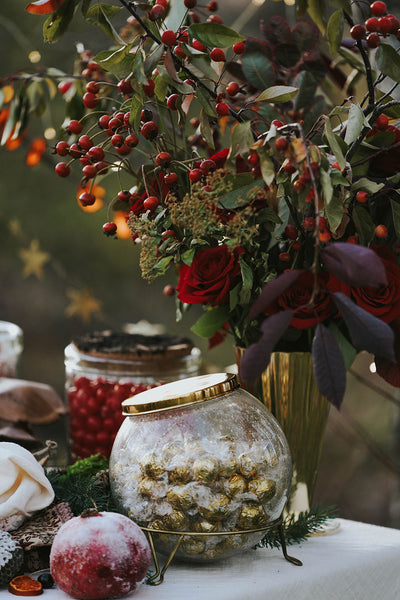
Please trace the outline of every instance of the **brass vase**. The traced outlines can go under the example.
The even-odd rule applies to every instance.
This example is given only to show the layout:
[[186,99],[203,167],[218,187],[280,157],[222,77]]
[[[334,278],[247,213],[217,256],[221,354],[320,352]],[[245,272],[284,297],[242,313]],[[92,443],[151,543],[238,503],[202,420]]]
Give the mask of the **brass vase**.
[[[292,489],[287,508],[288,512],[297,512],[308,509],[311,505],[321,453],[323,438],[330,408],[330,404],[327,400],[319,391],[314,377],[311,353],[303,352],[276,352],[271,354],[271,359],[267,368],[253,385],[248,385],[241,380],[242,387],[260,399],[277,419],[286,435],[292,455],[293,467]],[[242,348],[236,348],[236,360],[239,368],[241,357],[246,350]]]

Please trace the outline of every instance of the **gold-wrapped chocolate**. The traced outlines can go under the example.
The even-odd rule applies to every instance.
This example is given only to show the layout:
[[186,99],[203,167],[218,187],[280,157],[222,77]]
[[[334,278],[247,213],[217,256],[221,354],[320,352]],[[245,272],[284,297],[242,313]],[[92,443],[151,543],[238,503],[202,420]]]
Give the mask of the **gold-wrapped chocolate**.
[[218,532],[218,531],[220,527],[220,523],[218,522],[213,522],[213,523],[204,519],[197,521],[193,524],[193,531],[197,533],[211,533]]
[[239,468],[240,472],[244,477],[248,479],[254,477],[257,473],[257,465],[252,457],[245,453],[242,453],[239,458]]
[[205,547],[205,542],[200,537],[194,536],[185,536],[181,543],[181,547],[183,551],[187,554],[191,555],[200,554],[204,551]]
[[148,477],[142,477],[138,482],[137,488],[140,494],[151,497],[155,496],[156,498],[160,491],[160,483]]
[[162,519],[158,518],[150,522],[148,526],[149,528],[157,530],[161,530],[165,529]]
[[236,458],[233,452],[230,452],[227,457],[224,458],[221,465],[219,473],[221,477],[229,477],[235,474],[238,468],[238,463]]
[[188,461],[182,462],[178,462],[176,461],[169,471],[168,476],[170,483],[177,484],[181,484],[188,483],[192,478],[192,471],[191,466]]
[[183,511],[177,510],[173,510],[171,514],[166,515],[162,518],[166,530],[177,531],[183,531],[188,530],[189,526],[189,520]]
[[269,478],[260,478],[262,477],[251,480],[248,484],[248,491],[255,494],[262,503],[264,503],[272,499],[275,494],[276,490],[276,485],[275,481]]
[[193,486],[185,485],[178,485],[171,488],[167,491],[166,496],[169,502],[174,506],[184,511],[185,511],[192,507],[195,503],[195,499],[193,491]]
[[236,474],[227,479],[225,486],[226,491],[229,496],[232,497],[236,496],[237,494],[241,494],[246,491],[247,483],[245,478],[242,475]]
[[140,466],[142,470],[148,477],[156,479],[162,476],[165,471],[165,467],[162,464],[158,455],[154,452],[144,455],[140,462]]
[[255,529],[262,526],[267,524],[269,520],[269,516],[264,512],[263,506],[255,502],[251,502],[243,504],[238,520],[237,525],[240,529],[244,530],[251,529]]
[[215,458],[211,456],[204,456],[195,460],[193,466],[193,476],[195,480],[204,483],[211,483],[215,481],[218,475],[219,469],[219,461]]
[[213,522],[223,520],[228,515],[229,511],[229,506],[230,502],[228,497],[222,493],[215,493],[210,496],[206,501],[199,501],[198,509],[201,516],[207,520]]

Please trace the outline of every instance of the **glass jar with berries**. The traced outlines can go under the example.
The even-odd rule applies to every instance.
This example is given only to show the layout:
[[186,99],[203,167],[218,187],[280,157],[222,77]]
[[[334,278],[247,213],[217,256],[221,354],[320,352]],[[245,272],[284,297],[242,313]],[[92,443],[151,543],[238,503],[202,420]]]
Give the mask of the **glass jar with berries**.
[[13,323],[5,321],[0,321],[0,377],[14,377],[17,375],[19,363],[23,348],[23,333],[21,328],[17,325]]
[[161,384],[199,374],[201,365],[201,353],[189,339],[173,335],[147,335],[121,332],[101,331],[86,334],[73,339],[65,350],[66,390],[69,408],[69,431],[72,459],[85,458],[97,452],[108,458],[116,434],[124,418],[121,412],[122,401],[136,394]]

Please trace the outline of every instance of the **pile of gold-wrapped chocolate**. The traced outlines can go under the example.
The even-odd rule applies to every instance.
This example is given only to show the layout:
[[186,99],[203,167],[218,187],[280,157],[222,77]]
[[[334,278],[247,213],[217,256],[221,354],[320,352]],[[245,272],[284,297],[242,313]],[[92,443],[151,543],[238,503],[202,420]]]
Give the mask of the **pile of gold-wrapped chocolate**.
[[[222,436],[216,439],[198,438],[187,435],[177,440],[169,440],[146,449],[142,447],[140,453],[134,458],[127,448],[122,447],[113,461],[110,473],[114,495],[121,509],[142,527],[171,532],[186,532],[176,555],[182,558],[201,561],[211,560],[234,553],[239,547],[243,549],[253,546],[262,536],[258,533],[244,532],[266,527],[281,515],[287,498],[288,484],[285,456],[280,460],[279,449],[268,443],[253,443],[249,440],[236,442],[228,436]],[[160,532],[154,536],[157,551],[169,554],[176,543],[178,536]],[[189,534],[221,534],[217,535],[193,535]]]

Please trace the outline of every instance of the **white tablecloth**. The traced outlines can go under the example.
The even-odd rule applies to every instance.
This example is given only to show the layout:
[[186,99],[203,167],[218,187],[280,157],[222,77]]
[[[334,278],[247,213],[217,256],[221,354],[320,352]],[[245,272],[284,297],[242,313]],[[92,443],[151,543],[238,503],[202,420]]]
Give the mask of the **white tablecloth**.
[[[352,521],[340,519],[340,530],[333,535],[313,537],[301,544],[288,546],[288,554],[300,559],[304,566],[296,566],[287,562],[279,550],[253,550],[232,558],[206,565],[174,563],[166,571],[164,583],[157,587],[144,585],[125,598],[140,600],[260,600],[272,599],[287,600],[400,600],[400,531]],[[44,590],[43,600],[66,600],[70,597],[59,590]],[[16,598],[3,589],[0,593],[0,600]]]

